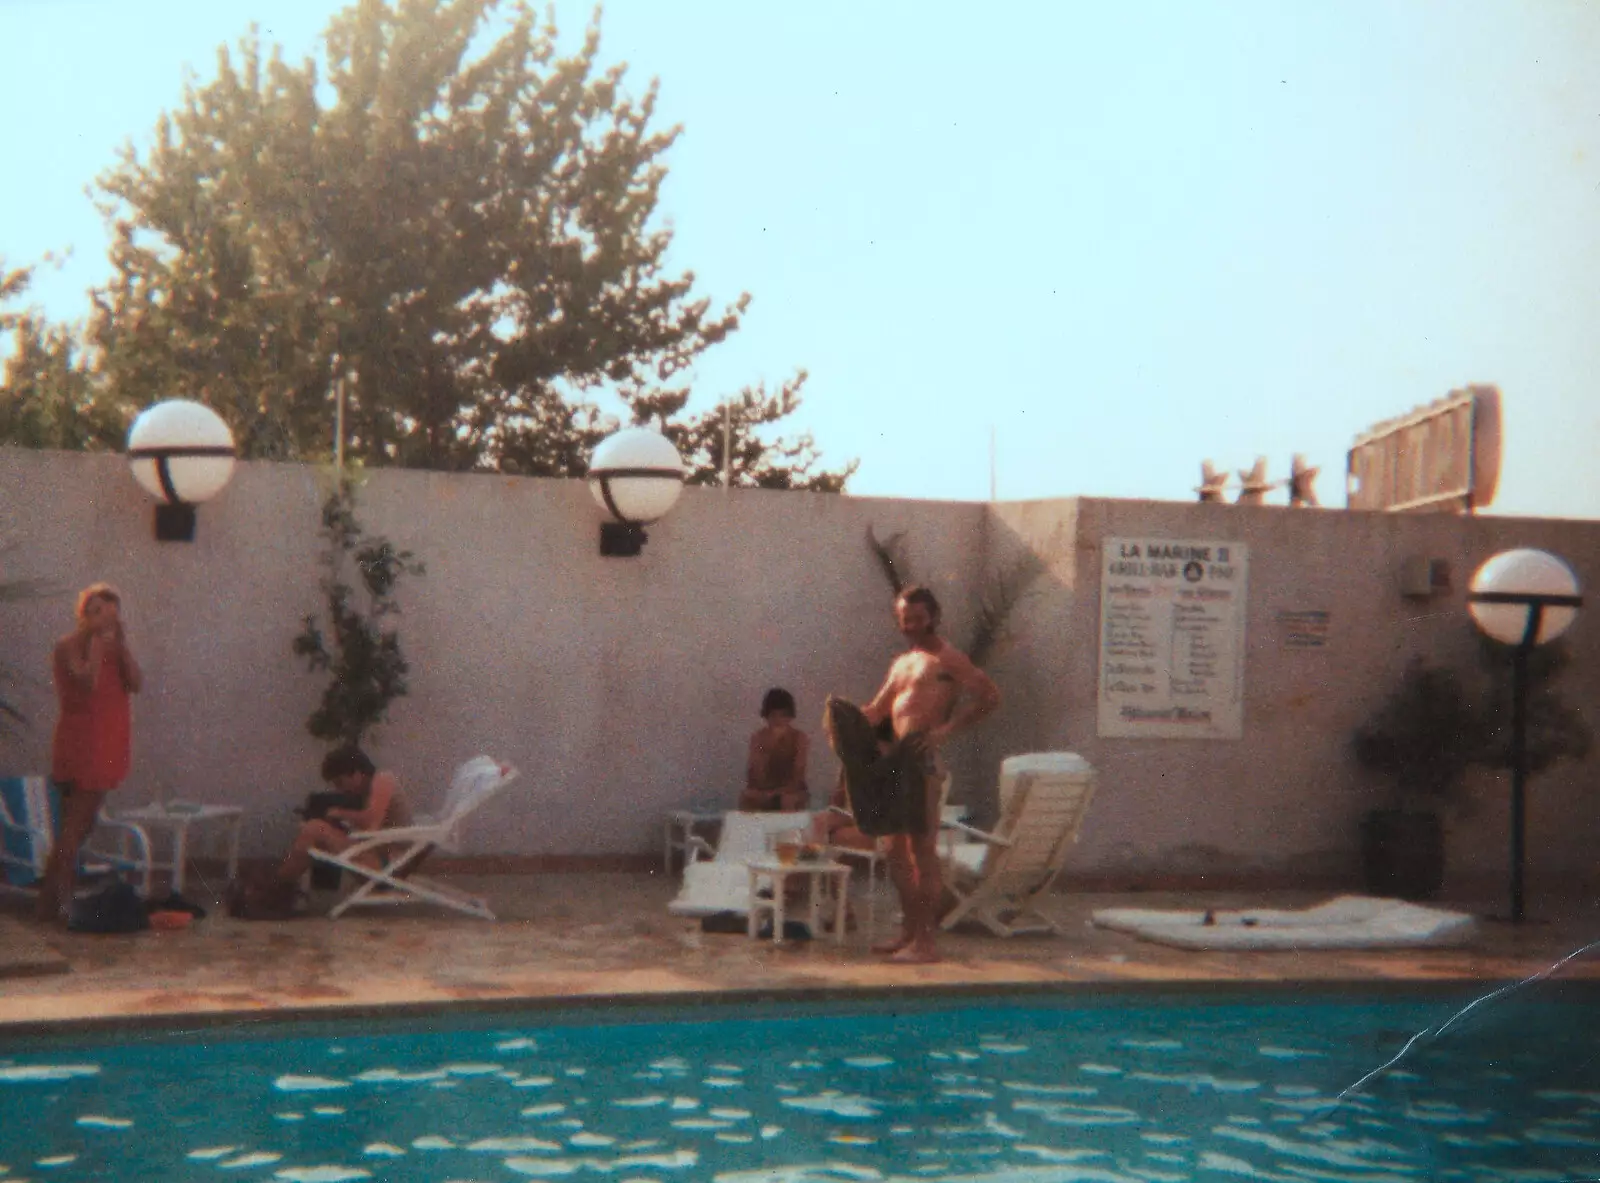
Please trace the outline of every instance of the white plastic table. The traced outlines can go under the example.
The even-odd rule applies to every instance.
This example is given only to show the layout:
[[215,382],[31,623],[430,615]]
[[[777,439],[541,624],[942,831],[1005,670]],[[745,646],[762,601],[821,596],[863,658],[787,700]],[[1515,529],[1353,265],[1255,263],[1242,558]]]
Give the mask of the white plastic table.
[[182,894],[189,851],[190,829],[221,828],[221,836],[227,839],[227,879],[236,877],[243,809],[237,806],[208,805],[178,801],[155,803],[129,810],[117,811],[110,819],[135,825],[151,836],[163,832],[170,835],[171,848],[169,862],[158,861],[155,844],[151,842],[151,871],[170,871],[171,891]]
[[[773,922],[773,944],[782,944],[785,918],[785,886],[790,875],[805,875],[808,880],[808,924],[814,939],[820,930],[821,904],[819,889],[825,877],[832,877],[835,882],[834,940],[843,945],[850,867],[844,864],[827,860],[799,860],[787,864],[762,858],[748,863],[750,895],[746,935],[755,940],[759,932],[759,918],[769,912]],[[757,893],[764,879],[771,886],[771,898],[763,898]]]

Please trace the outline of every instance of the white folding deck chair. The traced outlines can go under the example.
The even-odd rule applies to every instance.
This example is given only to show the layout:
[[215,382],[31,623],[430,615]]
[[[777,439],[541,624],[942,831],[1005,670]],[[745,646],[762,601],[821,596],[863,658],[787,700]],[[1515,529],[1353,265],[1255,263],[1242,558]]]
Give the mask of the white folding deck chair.
[[724,816],[717,846],[714,851],[702,837],[690,836],[680,895],[667,906],[671,913],[682,916],[703,916],[726,912],[748,915],[750,898],[748,862],[768,856],[770,836],[784,831],[808,830],[812,816],[809,812],[762,813],[731,811]]
[[[435,848],[458,851],[463,824],[470,815],[519,774],[516,769],[484,755],[465,762],[456,772],[439,815],[416,820],[411,826],[351,833],[352,845],[339,854],[312,849],[311,858],[355,876],[361,885],[329,911],[329,919],[336,919],[351,907],[390,906],[412,903],[429,903],[493,921],[494,917],[485,900],[411,872]],[[362,864],[357,859],[374,853],[384,860],[380,868]]]
[[1076,753],[1032,753],[1007,758],[1001,765],[1000,820],[992,834],[958,822],[945,824],[944,865],[946,884],[959,902],[940,921],[946,930],[971,917],[997,935],[1009,937],[1024,932],[1062,932],[1059,926],[1039,909],[1036,902],[1051,888],[1077,838],[1095,788],[1095,771]]
[[[0,890],[30,895],[36,892],[58,829],[61,806],[60,794],[45,776],[0,778]],[[150,841],[145,829],[134,823],[115,821],[101,816],[96,829],[117,836],[120,849],[116,852],[85,846],[80,855],[80,877],[113,872],[129,877],[144,897],[150,897],[153,870]]]

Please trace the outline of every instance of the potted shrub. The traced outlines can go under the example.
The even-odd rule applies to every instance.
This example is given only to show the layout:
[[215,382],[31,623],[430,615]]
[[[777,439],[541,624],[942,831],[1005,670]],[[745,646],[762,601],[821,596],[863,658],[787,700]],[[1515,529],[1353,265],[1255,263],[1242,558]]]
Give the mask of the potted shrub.
[[[324,633],[315,614],[304,617],[302,631],[292,641],[293,654],[305,660],[310,671],[331,674],[320,704],[306,722],[312,736],[337,744],[359,744],[366,733],[386,719],[390,702],[407,694],[408,663],[402,653],[397,629],[388,621],[400,611],[396,592],[403,575],[422,576],[426,568],[408,551],[398,550],[386,537],[367,534],[357,519],[354,487],[342,478],[322,508],[322,532],[328,545],[322,560],[325,572],[320,586],[326,601],[329,632]],[[355,568],[364,597],[345,578],[351,564]]]
[[[336,744],[358,745],[373,728],[385,721],[392,700],[406,695],[409,667],[391,618],[400,612],[396,591],[403,576],[423,576],[426,567],[408,551],[396,549],[386,537],[367,534],[356,517],[355,485],[341,477],[322,509],[322,533],[328,545],[321,561],[325,572],[320,585],[327,606],[328,632],[324,633],[315,614],[304,617],[302,632],[292,640],[293,653],[306,661],[310,671],[330,674],[321,702],[306,721],[312,736]],[[361,804],[336,793],[312,793],[307,800],[303,816],[319,816],[330,806],[357,807]],[[340,878],[338,869],[319,864],[312,867],[313,885],[336,890]],[[346,580],[350,565],[355,566],[361,593]]]
[[1368,812],[1362,826],[1362,849],[1366,888],[1373,895],[1418,900],[1431,899],[1442,886],[1445,866],[1444,831],[1440,810],[1459,799],[1466,771],[1479,756],[1478,720],[1454,672],[1413,657],[1396,689],[1379,709],[1354,735],[1353,752],[1362,767],[1385,775],[1394,793],[1388,805]]
[[[1592,743],[1592,733],[1581,712],[1567,703],[1556,686],[1571,660],[1563,640],[1535,647],[1528,656],[1525,746],[1526,770],[1530,779],[1566,759],[1581,760],[1587,757]],[[1479,736],[1477,762],[1497,772],[1509,772],[1512,767],[1512,666],[1514,647],[1480,635],[1480,659],[1489,679]]]

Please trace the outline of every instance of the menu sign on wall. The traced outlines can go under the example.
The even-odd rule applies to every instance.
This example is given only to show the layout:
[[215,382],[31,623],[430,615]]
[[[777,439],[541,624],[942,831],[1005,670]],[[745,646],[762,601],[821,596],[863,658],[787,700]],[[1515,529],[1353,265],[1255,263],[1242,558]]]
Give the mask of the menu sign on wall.
[[1109,537],[1102,542],[1101,617],[1098,710],[1098,735],[1105,737],[1238,739],[1242,736],[1244,639],[1248,548],[1238,542]]

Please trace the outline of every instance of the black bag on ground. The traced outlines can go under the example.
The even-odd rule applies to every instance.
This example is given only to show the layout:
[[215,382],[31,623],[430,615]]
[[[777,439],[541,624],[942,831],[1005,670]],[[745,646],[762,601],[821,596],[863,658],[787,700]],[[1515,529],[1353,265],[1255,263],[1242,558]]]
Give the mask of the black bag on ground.
[[[808,941],[812,939],[812,935],[808,925],[801,921],[793,920],[785,920],[782,938],[786,941]],[[773,935],[773,925],[770,919],[764,921],[758,930],[757,939],[762,940],[771,940]]]
[[92,933],[126,933],[142,931],[150,927],[143,901],[136,890],[126,882],[118,879],[91,893],[74,899],[69,909],[68,928],[72,931]]
[[240,876],[229,883],[224,893],[224,905],[229,917],[248,920],[275,920],[294,919],[304,914],[300,909],[301,893],[297,884],[282,881],[270,868],[262,872]]
[[[365,804],[360,794],[329,790],[309,792],[303,807],[298,812],[305,820],[324,819],[328,810],[332,808],[359,809]],[[337,891],[341,884],[341,871],[338,867],[319,862],[313,862],[310,873],[312,886],[318,890]]]
[[[745,914],[733,911],[724,911],[701,917],[701,928],[704,933],[746,935],[748,931],[748,922]],[[795,920],[786,920],[784,926],[784,940],[805,941],[812,939],[809,927],[803,922]],[[758,930],[758,939],[768,940],[772,938],[773,923],[769,918],[763,922]]]

